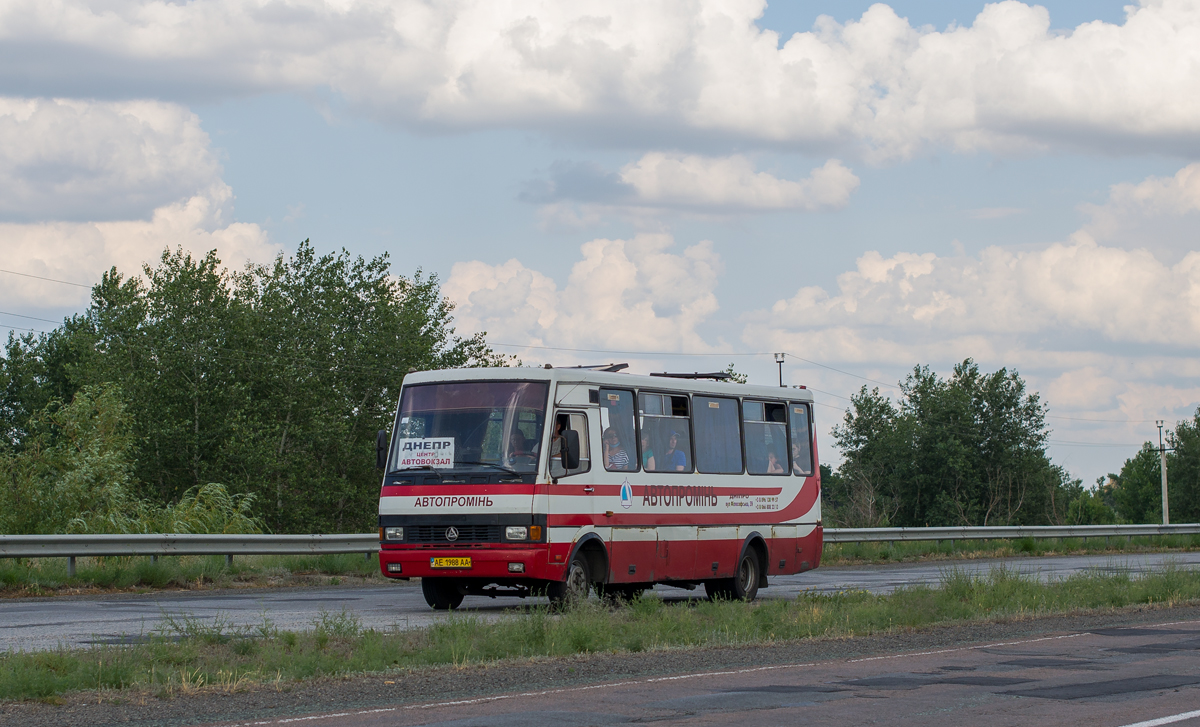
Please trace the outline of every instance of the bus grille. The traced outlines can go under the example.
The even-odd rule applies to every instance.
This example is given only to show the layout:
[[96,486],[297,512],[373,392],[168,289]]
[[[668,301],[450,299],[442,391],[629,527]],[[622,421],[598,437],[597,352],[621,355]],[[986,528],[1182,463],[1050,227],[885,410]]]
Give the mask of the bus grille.
[[458,532],[458,538],[451,542],[446,536],[446,532],[452,525],[419,525],[406,527],[407,535],[407,541],[411,543],[443,543],[500,542],[500,525],[454,525]]

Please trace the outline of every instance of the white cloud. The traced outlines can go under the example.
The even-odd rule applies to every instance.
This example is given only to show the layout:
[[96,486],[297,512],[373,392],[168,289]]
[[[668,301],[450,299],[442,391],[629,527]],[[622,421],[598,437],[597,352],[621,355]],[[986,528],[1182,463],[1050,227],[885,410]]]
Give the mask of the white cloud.
[[[1170,177],[1151,177],[1139,183],[1114,184],[1107,203],[1085,207],[1092,220],[1067,240],[1031,250],[992,246],[973,257],[901,253],[885,258],[877,252],[867,252],[858,258],[856,269],[838,276],[836,293],[819,286],[802,287],[792,298],[778,301],[769,312],[759,312],[757,332],[844,331],[835,338],[847,359],[868,358],[873,345],[862,338],[868,331],[918,347],[935,340],[944,342],[960,336],[1025,337],[1053,332],[1090,337],[1102,345],[1151,344],[1185,351],[1200,348],[1200,240],[1195,224],[1200,214],[1200,164],[1192,164]],[[1182,234],[1164,243],[1160,230],[1175,223]],[[1159,255],[1165,248],[1175,255]]]
[[638,203],[645,205],[713,209],[773,210],[794,209],[812,210],[843,207],[848,203],[850,195],[859,186],[859,179],[838,160],[829,160],[824,166],[814,169],[809,178],[798,182],[779,178],[765,172],[756,171],[751,160],[741,155],[717,158],[688,155],[670,155],[652,151],[622,169],[620,178],[636,192]]
[[[1192,165],[1171,176],[1115,186],[1107,203],[1090,209],[1093,222],[1064,241],[1037,248],[990,247],[973,256],[941,257],[932,253],[861,254],[854,269],[837,276],[836,286],[813,285],[744,318],[743,344],[756,350],[781,350],[889,381],[895,381],[919,362],[946,373],[952,364],[971,356],[986,369],[1016,368],[1050,407],[1055,457],[1074,471],[1092,478],[1119,465],[1154,430],[1146,420],[1188,418],[1200,402],[1200,250],[1178,246],[1172,259],[1154,253],[1146,243],[1163,219],[1192,220],[1200,201],[1196,188],[1200,165]],[[804,372],[812,387],[846,395],[866,382],[818,368]],[[1118,443],[1114,449],[1071,448],[1073,442]],[[1101,234],[1121,247],[1096,239]]]
[[613,174],[592,163],[557,162],[550,167],[548,179],[528,182],[520,199],[540,205],[538,213],[544,227],[576,230],[591,226],[607,218],[618,217],[632,222],[639,229],[660,229],[668,212],[707,217],[789,210],[814,211],[844,207],[861,180],[838,160],[828,160],[823,166],[813,169],[808,178],[794,181],[756,170],[753,162],[744,155],[716,157],[650,151]]
[[[142,263],[155,261],[166,247],[180,247],[199,255],[215,248],[226,265],[237,268],[249,261],[266,263],[280,250],[257,224],[232,222],[233,191],[220,178],[220,171],[196,116],[176,105],[154,102],[99,102],[0,98],[0,213],[10,221],[0,222],[4,268],[52,279],[94,284],[113,265],[126,275],[140,274]],[[90,294],[87,289],[5,274],[0,299],[7,310],[56,309],[85,305]]]
[[464,331],[487,331],[489,340],[533,346],[592,347],[618,350],[695,351],[709,348],[696,329],[718,309],[714,288],[723,265],[707,240],[688,247],[679,254],[670,251],[675,243],[669,235],[641,234],[629,240],[596,239],[581,246],[582,259],[574,265],[565,286],[560,291],[554,280],[514,259],[497,266],[475,261],[455,264],[442,292],[457,304],[455,314],[458,327]]
[[1099,241],[1127,248],[1139,248],[1153,251],[1161,260],[1174,263],[1192,251],[1200,248],[1200,163],[1186,166],[1171,177],[1151,177],[1137,184],[1125,183],[1112,186],[1108,201],[1101,205],[1084,205],[1083,209],[1092,219],[1083,229]]
[[[246,262],[267,263],[282,250],[280,246],[270,243],[265,232],[257,224],[229,222],[227,216],[232,193],[228,186],[219,184],[201,194],[155,209],[149,220],[130,220],[91,222],[0,223],[0,239],[4,239],[5,265],[8,269],[52,279],[86,283],[98,282],[101,274],[114,265],[125,275],[140,275],[142,263],[154,263],[166,247],[181,247],[199,256],[215,248],[224,264],[231,268],[242,267]],[[0,300],[8,307],[47,309],[84,306],[91,299],[89,290],[24,277],[6,276]]]
[[0,218],[19,221],[127,219],[149,215],[155,208],[175,201],[220,182],[221,169],[209,147],[209,139],[196,116],[180,106],[153,101],[89,102],[58,99],[0,97]]
[[1095,21],[1060,35],[1044,8],[1011,1],[986,5],[970,25],[937,30],[914,28],[886,5],[873,5],[860,19],[841,24],[822,17],[813,30],[784,39],[757,26],[763,0],[682,0],[654,3],[461,0],[457,2],[353,0],[214,0],[177,4],[164,0],[111,2],[98,9],[81,0],[11,0],[0,9],[0,90],[24,94],[35,81],[42,94],[205,99],[267,91],[333,89],[366,114],[403,125],[524,126],[607,139],[642,135],[706,138],[811,148],[860,143],[881,158],[909,155],[932,143],[963,150],[1062,147],[1195,152],[1200,123],[1200,96],[1195,93],[1200,55],[1200,8],[1194,0],[1161,0],[1130,8],[1123,25]]
[[[1200,252],[1190,253],[1174,266],[1166,266],[1148,252],[1100,246],[1083,232],[1071,240],[1033,251],[1015,251],[994,246],[975,257],[940,258],[932,254],[899,253],[887,259],[872,251],[860,256],[856,270],[840,274],[836,294],[817,286],[801,288],[791,299],[776,302],[769,315],[761,315],[767,326],[796,331],[845,326],[857,330],[883,331],[888,338],[914,342],[969,335],[1010,336],[1054,331],[1087,332],[1109,342],[1155,344],[1187,348],[1200,347]],[[850,350],[828,353],[839,359]]]

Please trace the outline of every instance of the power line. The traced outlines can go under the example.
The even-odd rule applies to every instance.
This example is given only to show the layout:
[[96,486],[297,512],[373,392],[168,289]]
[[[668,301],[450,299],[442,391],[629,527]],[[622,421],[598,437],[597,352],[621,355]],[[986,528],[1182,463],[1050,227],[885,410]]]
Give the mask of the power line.
[[810,387],[806,387],[808,390],[848,401],[854,401],[851,398],[828,392]]
[[783,352],[786,356],[790,356],[804,362],[839,373],[870,382],[892,389],[898,389],[896,385],[883,382],[839,369],[804,358],[791,353]]
[[1140,444],[1116,443],[1106,443],[1082,442],[1063,440],[1047,440],[1047,444],[1070,446],[1101,447],[1125,448],[1126,447],[1140,447]]
[[38,329],[21,327],[11,326],[0,324],[0,328],[4,328],[8,329],[26,331],[30,332],[49,333],[49,332]]
[[0,311],[0,315],[6,315],[40,321],[57,324],[61,322],[57,320],[46,319],[22,314],[18,314],[4,311]]
[[834,405],[826,404],[822,402],[818,402],[814,400],[813,403],[817,405],[825,407],[834,409],[839,411],[846,412],[847,410],[841,407]]
[[1046,414],[1046,418],[1075,421],[1080,421],[1104,423],[1145,423],[1159,421],[1157,420],[1133,420],[1131,419],[1119,420],[1088,418],[1058,416]]
[[39,276],[10,270],[0,269],[1,272],[26,277],[52,282],[64,284],[90,289],[94,286],[91,285],[81,284],[69,281],[66,281]]

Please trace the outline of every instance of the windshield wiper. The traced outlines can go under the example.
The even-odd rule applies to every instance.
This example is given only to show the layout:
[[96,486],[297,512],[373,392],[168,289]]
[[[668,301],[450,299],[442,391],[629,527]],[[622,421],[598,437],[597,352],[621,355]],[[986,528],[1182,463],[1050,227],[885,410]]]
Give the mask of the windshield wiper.
[[522,476],[522,474],[514,469],[501,465],[489,462],[456,460],[455,464],[469,464],[494,467],[518,477]]
[[418,465],[416,466],[402,468],[390,471],[388,474],[393,475],[416,470],[426,470],[437,475],[439,481],[443,479],[443,477],[440,471],[430,465]]

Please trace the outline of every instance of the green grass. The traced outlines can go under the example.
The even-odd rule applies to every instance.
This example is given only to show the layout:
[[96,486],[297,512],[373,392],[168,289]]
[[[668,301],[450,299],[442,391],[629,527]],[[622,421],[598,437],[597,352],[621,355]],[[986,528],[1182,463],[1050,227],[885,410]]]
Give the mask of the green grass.
[[0,560],[0,595],[49,595],[62,590],[89,589],[144,589],[283,585],[323,583],[336,583],[346,578],[384,579],[379,573],[378,556],[373,554],[369,561],[361,554],[301,556],[237,556],[232,567],[227,567],[224,556],[163,556],[155,562],[149,557],[78,558],[75,578],[69,577],[65,558]]
[[1163,536],[1092,538],[993,540],[973,541],[969,540],[913,542],[825,544],[821,562],[822,566],[931,560],[997,558],[1027,555],[1033,556],[1188,551],[1200,549],[1200,535],[1173,535]]
[[278,631],[268,620],[255,628],[234,628],[219,618],[205,624],[187,619],[168,621],[164,632],[138,645],[0,655],[0,699],[56,699],[58,695],[77,690],[137,690],[164,697],[201,690],[235,691],[266,682],[282,689],[299,680],[323,676],[398,672],[425,667],[592,653],[625,653],[675,648],[761,644],[820,637],[844,637],[973,620],[1022,618],[1088,609],[1109,609],[1138,604],[1180,605],[1200,601],[1200,572],[1171,566],[1136,579],[1127,574],[1084,574],[1044,584],[1010,570],[997,569],[982,577],[947,568],[939,588],[913,587],[882,596],[859,592],[805,594],[793,600],[770,600],[748,605],[736,602],[696,602],[667,605],[653,594],[616,609],[592,601],[560,614],[532,606],[525,615],[494,621],[457,613],[434,627],[409,631],[365,630],[353,615],[323,613],[307,632]]

